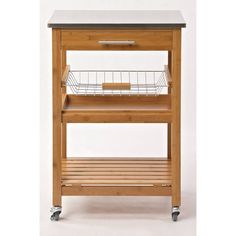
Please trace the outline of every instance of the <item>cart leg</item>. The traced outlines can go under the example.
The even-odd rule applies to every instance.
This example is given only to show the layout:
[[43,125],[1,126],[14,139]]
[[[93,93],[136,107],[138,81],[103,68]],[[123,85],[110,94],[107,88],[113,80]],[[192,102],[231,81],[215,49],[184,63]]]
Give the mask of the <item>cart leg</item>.
[[[67,157],[66,152],[67,154],[67,124],[66,122],[62,122],[62,158],[66,158]],[[61,51],[61,58],[62,64],[61,62],[62,68],[62,74],[63,72],[66,68],[67,62],[67,56],[66,51],[67,50],[63,49]],[[66,88],[64,85],[61,89],[63,95],[66,95]]]
[[52,53],[53,75],[53,83],[52,87],[53,101],[53,207],[54,211],[53,212],[52,219],[56,219],[59,218],[59,210],[58,210],[61,206],[61,154],[62,156],[61,149],[62,151],[61,142],[61,100],[62,102],[61,95],[61,52],[60,37],[61,31],[58,29],[53,29],[52,34]]
[[[167,126],[167,158],[170,159],[171,159],[171,123],[168,123]],[[171,75],[171,68],[172,62],[171,51],[168,51],[168,68]],[[168,87],[168,94],[171,94],[171,87]]]
[[67,156],[67,124],[68,123],[64,122],[62,124],[62,158],[64,158],[64,160]]
[[167,158],[170,159],[171,159],[171,125],[172,124],[168,123],[167,130]]
[[[173,48],[171,58],[171,74],[173,82],[172,89],[172,111],[173,113],[171,127],[171,154],[172,176],[172,205],[173,209],[178,208],[181,204],[181,197],[180,188],[181,190],[180,181],[180,172],[181,174],[180,165],[180,144],[181,146],[180,140],[181,136],[180,134],[181,130],[180,126],[181,120],[180,116],[181,104],[180,92],[181,88],[180,73],[181,75],[181,30],[174,30],[173,35]],[[173,214],[176,215],[177,213]]]

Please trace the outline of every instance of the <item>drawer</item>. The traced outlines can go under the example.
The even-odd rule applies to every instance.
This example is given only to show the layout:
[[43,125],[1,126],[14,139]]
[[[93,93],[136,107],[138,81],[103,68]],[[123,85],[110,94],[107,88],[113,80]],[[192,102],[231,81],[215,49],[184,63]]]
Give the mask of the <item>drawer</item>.
[[61,30],[61,44],[63,49],[70,50],[171,50],[172,48],[173,35],[171,30]]

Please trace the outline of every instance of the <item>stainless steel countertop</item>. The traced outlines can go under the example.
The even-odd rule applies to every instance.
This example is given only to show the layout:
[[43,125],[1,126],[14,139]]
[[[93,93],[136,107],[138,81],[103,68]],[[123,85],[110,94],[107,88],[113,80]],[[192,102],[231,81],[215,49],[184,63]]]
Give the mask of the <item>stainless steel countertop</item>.
[[109,28],[107,27],[117,28],[122,27],[120,28],[129,27],[136,28],[140,27],[169,28],[179,28],[186,27],[186,24],[180,12],[181,11],[170,11],[168,10],[164,11],[152,10],[154,11],[144,10],[101,10],[56,10],[48,22],[48,27],[53,28],[91,28],[89,27],[98,28]]

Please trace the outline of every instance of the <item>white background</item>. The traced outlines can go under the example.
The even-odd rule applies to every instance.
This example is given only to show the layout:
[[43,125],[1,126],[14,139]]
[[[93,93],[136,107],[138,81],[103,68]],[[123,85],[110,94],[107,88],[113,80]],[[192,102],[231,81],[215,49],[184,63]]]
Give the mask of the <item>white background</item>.
[[[0,154],[2,167],[0,172],[1,186],[0,200],[1,204],[1,226],[0,231],[1,235],[39,235],[39,185],[38,181],[39,163],[38,145],[39,141],[39,69],[38,65],[39,55],[38,47],[39,43],[38,27],[39,9],[37,2],[30,0],[20,1],[1,1],[1,36],[0,40],[1,50],[1,65],[3,69],[1,75],[1,82],[8,77],[7,84],[10,89],[2,89],[0,94],[1,98],[1,110],[0,125],[1,145]],[[197,102],[197,131],[198,143],[197,147],[198,161],[198,235],[235,235],[234,218],[234,202],[236,197],[234,189],[235,181],[235,151],[234,144],[235,122],[234,101],[236,100],[234,91],[235,83],[231,68],[234,68],[235,36],[234,25],[236,21],[234,11],[234,2],[229,0],[222,2],[198,0],[198,32],[197,36],[198,48],[197,60],[198,64]],[[222,79],[227,80],[228,88],[222,91]],[[224,112],[218,112],[219,106],[224,108]]]

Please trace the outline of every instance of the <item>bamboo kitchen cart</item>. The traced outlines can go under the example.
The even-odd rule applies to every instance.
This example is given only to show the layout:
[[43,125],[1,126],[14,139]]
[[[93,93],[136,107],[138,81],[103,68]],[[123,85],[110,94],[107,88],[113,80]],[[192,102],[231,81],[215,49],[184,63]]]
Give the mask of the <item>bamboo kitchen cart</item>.
[[[181,84],[181,29],[187,27],[179,11],[55,11],[47,26],[52,28],[52,59],[53,75],[52,83],[53,105],[53,203],[51,220],[58,221],[62,208],[62,196],[170,196],[172,200],[172,220],[176,221],[180,212],[179,208],[181,204],[180,167]],[[68,123],[168,123],[168,148],[166,158],[83,158],[67,158],[67,145],[66,136]],[[168,55],[168,62],[163,67],[145,71],[141,70],[85,70],[81,68],[71,69],[67,62],[67,50],[74,50],[115,51],[119,50],[140,51],[166,51]]]

